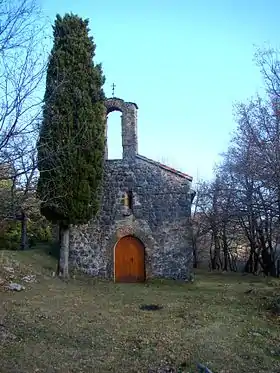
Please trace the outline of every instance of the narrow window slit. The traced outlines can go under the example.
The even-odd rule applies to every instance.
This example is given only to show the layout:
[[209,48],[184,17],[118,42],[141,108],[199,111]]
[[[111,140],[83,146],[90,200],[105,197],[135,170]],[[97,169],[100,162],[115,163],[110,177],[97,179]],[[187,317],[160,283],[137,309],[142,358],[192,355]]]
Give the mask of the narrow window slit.
[[131,190],[127,192],[128,200],[128,207],[131,211],[133,207],[133,194]]

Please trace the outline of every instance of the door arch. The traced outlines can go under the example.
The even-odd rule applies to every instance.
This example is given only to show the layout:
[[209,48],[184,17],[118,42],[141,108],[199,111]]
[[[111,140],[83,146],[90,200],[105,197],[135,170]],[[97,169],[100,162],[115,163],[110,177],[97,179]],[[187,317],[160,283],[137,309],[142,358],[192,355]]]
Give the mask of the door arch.
[[145,282],[145,249],[143,244],[140,240],[133,236],[129,236],[125,236],[118,241],[115,247],[114,251],[114,264],[115,282]]

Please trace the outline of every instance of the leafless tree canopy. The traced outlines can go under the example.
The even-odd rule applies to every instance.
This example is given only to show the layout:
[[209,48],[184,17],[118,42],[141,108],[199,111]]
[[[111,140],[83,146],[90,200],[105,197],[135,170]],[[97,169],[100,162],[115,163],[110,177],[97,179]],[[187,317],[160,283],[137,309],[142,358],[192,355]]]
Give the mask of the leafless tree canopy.
[[[204,224],[204,231],[209,236],[207,241],[210,252],[210,269],[236,270],[237,260],[243,257],[245,271],[255,273],[262,271],[267,275],[279,275],[280,211],[280,108],[280,71],[279,56],[276,50],[258,51],[256,57],[266,84],[266,97],[258,96],[247,103],[240,103],[235,106],[235,113],[237,128],[227,151],[223,156],[223,160],[216,170],[216,176],[214,182],[201,184],[197,196],[197,206],[193,220],[195,228],[194,233],[196,242],[201,235],[201,224]],[[193,248],[197,257],[197,247]]]
[[0,0],[0,127],[0,169],[0,181],[8,181],[2,185],[0,198],[5,201],[0,212],[2,219],[14,219],[20,211],[27,211],[27,205],[34,202],[34,186],[36,182],[36,168],[37,162],[36,157],[36,143],[39,127],[47,53],[45,47],[46,36],[44,34],[44,27],[46,23],[43,18],[40,8],[35,0]]
[[0,15],[1,19],[0,32],[0,152],[1,158],[5,157],[5,151],[9,151],[13,141],[17,137],[30,133],[34,128],[40,112],[40,106],[42,97],[40,97],[40,86],[45,68],[45,62],[43,46],[43,38],[42,19],[40,14],[40,10],[36,4],[35,0],[2,0],[0,3]]

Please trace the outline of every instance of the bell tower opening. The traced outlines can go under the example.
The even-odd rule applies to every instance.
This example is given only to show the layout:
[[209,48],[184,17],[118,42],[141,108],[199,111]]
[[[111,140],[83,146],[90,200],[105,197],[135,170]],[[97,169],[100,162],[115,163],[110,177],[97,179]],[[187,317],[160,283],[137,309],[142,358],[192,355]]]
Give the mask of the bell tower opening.
[[122,130],[121,125],[122,115],[120,111],[113,111],[107,115],[107,140],[108,154],[108,158],[109,160],[118,159],[122,159],[123,148],[122,147]]
[[[136,103],[126,102],[118,98],[113,97],[108,99],[105,101],[106,113],[106,119],[107,119],[105,131],[106,144],[105,149],[105,159],[123,159],[129,161],[133,161],[138,151],[137,126],[137,107]],[[121,112],[121,121],[119,119]],[[121,128],[118,124],[121,122]]]

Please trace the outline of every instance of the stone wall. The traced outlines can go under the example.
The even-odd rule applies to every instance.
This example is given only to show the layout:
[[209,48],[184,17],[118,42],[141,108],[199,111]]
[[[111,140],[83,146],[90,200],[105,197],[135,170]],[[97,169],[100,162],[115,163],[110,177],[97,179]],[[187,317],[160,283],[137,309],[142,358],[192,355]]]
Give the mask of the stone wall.
[[[192,195],[190,187],[191,183],[189,179],[162,168],[157,164],[146,161],[144,157],[137,156],[132,160],[106,160],[105,167],[102,203],[100,212],[96,218],[87,225],[73,229],[71,235],[70,265],[79,269],[91,275],[100,277],[113,278],[114,247],[119,238],[129,234],[135,235],[143,242],[145,249],[146,278],[159,277],[182,279],[187,278],[192,266],[192,252],[189,231],[189,223]],[[126,192],[132,192],[132,208],[123,205]]]

